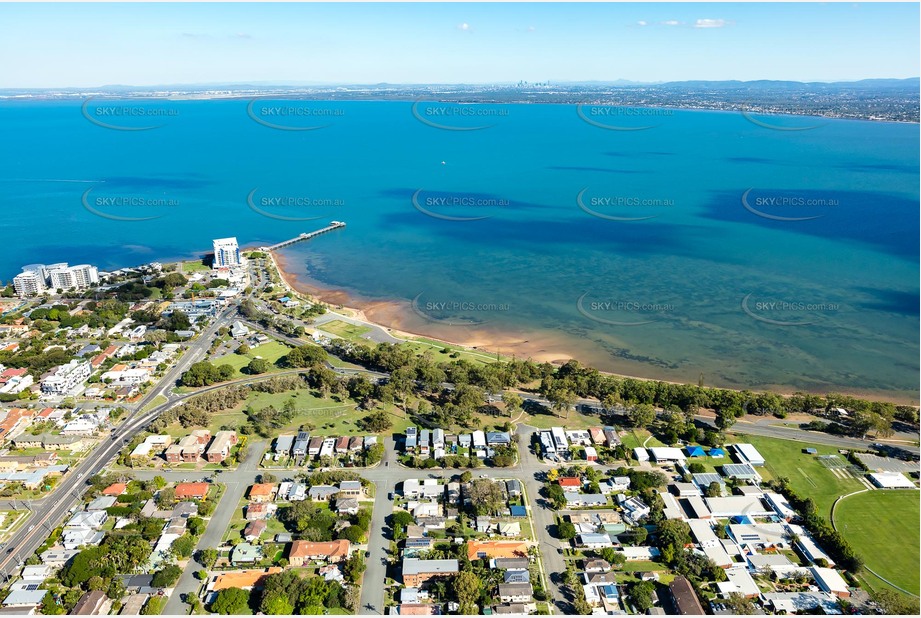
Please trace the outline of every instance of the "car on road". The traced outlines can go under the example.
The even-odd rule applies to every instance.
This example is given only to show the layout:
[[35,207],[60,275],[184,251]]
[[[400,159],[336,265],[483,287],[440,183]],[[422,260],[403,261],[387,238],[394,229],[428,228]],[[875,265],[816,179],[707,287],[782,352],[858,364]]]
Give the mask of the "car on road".
[[34,524],[29,527],[28,531],[30,531],[30,532],[34,530],[36,526]]

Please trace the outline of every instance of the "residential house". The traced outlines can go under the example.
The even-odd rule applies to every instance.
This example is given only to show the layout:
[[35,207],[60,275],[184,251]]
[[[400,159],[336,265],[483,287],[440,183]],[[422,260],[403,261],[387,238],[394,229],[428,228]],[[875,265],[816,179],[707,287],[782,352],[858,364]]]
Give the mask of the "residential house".
[[173,463],[178,463],[183,462],[192,463],[197,462],[205,450],[211,439],[211,435],[210,431],[206,429],[195,430],[189,435],[182,438],[178,442],[167,447],[164,454],[167,461]]
[[362,496],[363,494],[362,486],[360,481],[342,481],[339,485],[339,491],[336,498],[357,498]]
[[231,564],[235,565],[244,564],[253,564],[262,559],[263,555],[262,548],[258,546],[253,545],[248,542],[236,544],[231,551],[230,558]]
[[276,438],[274,449],[275,454],[280,457],[286,457],[290,455],[294,446],[295,436],[291,435],[281,435]]
[[308,496],[311,500],[320,501],[328,501],[333,497],[337,495],[339,491],[337,487],[330,485],[315,485],[310,487],[308,492]]
[[324,439],[321,437],[315,436],[317,437],[310,438],[307,447],[307,455],[314,458],[319,456],[319,455],[324,443]]
[[509,584],[498,584],[498,596],[503,603],[531,603],[533,600],[533,589],[530,583],[513,583]]
[[263,520],[268,518],[277,508],[275,504],[259,503],[251,503],[245,506],[245,519],[248,521]]
[[177,499],[188,499],[192,498],[203,499],[207,497],[210,486],[209,483],[201,482],[191,482],[187,483],[180,483],[175,486],[175,495]]
[[249,492],[249,501],[257,503],[267,503],[275,501],[277,486],[273,483],[258,483],[251,486]]
[[237,443],[237,436],[235,431],[218,431],[211,442],[206,451],[206,458],[209,463],[221,463],[229,456],[232,446]]
[[252,542],[258,540],[267,527],[267,523],[263,520],[252,521],[247,524],[243,531],[243,537],[248,542]]
[[250,590],[261,587],[264,579],[270,575],[282,572],[282,568],[278,567],[270,567],[265,569],[256,569],[227,572],[216,576],[212,579],[208,586],[208,591],[218,592],[225,589],[232,588],[240,588],[246,590]]
[[432,560],[422,560],[414,558],[405,558],[402,562],[402,580],[404,585],[410,587],[419,587],[431,579],[445,577],[450,577],[456,575],[460,572],[458,560],[454,559]]
[[352,548],[349,540],[341,539],[327,542],[314,542],[299,540],[293,542],[290,547],[288,556],[289,564],[294,567],[300,567],[311,561],[321,561],[333,563],[338,563],[347,559]]
[[496,558],[505,558],[526,557],[528,554],[528,548],[527,543],[520,541],[472,541],[467,542],[468,557],[470,560]]
[[342,515],[344,514],[355,515],[359,512],[359,501],[355,498],[341,498],[337,497],[336,502],[336,510],[337,514]]

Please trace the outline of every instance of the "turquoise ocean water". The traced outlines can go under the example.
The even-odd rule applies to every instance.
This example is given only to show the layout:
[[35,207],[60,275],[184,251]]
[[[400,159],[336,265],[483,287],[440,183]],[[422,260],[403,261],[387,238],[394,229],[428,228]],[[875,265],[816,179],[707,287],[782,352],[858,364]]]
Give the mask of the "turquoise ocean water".
[[90,262],[104,269],[202,254],[216,237],[236,236],[243,245],[270,244],[340,218],[349,227],[283,251],[290,269],[304,280],[346,291],[357,301],[399,301],[407,308],[401,328],[466,340],[492,330],[523,338],[549,336],[578,358],[603,369],[639,375],[750,388],[778,386],[819,391],[878,392],[916,401],[918,388],[919,202],[919,126],[839,120],[758,117],[726,112],[623,110],[556,105],[446,106],[395,102],[257,102],[229,101],[118,102],[132,110],[108,110],[109,102],[7,102],[0,104],[0,200],[3,206],[0,277],[9,281],[23,263]]

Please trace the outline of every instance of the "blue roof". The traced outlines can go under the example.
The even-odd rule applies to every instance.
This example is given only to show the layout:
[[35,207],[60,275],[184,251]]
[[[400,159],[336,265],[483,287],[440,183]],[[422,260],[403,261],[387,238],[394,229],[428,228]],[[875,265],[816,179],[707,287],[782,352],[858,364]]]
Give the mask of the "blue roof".
[[747,516],[742,515],[740,516],[733,516],[731,519],[732,522],[736,524],[754,524],[754,522],[751,518]]
[[513,505],[515,506],[510,506],[510,512],[511,516],[516,517],[527,517],[527,511],[525,506]]
[[719,448],[712,448],[709,452],[709,456],[713,457],[720,456],[725,456],[725,452],[723,449]]
[[702,447],[698,446],[689,446],[685,448],[685,449],[688,456],[695,457],[700,457],[705,455],[705,452]]
[[286,302],[291,299],[290,298],[286,296],[279,298],[279,302]]

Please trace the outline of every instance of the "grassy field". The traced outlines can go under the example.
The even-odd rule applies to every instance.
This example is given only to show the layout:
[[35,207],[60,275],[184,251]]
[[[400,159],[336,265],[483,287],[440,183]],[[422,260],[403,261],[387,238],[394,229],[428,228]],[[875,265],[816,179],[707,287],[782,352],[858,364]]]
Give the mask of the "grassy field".
[[211,268],[207,266],[200,261],[188,261],[179,263],[181,264],[182,273],[187,274],[198,272],[206,272],[211,270]]
[[[254,393],[242,404],[230,410],[213,415],[212,425],[218,426],[245,421],[244,408],[250,405],[257,410],[271,405],[278,409],[282,408],[288,400],[293,400],[297,413],[293,420],[286,426],[278,430],[279,433],[290,433],[297,430],[303,424],[309,423],[315,426],[318,432],[327,435],[348,435],[365,434],[355,426],[358,420],[368,415],[368,411],[356,410],[356,404],[347,398],[340,401],[330,398],[319,398],[306,389],[278,393]],[[394,432],[402,432],[410,423],[402,409],[395,405],[385,406],[385,410],[390,414]]]
[[[852,496],[840,502],[835,510],[835,522],[838,529],[864,559],[867,566],[902,588],[916,594],[920,592],[918,565],[921,560],[919,525],[921,518],[919,506],[919,492],[912,490],[876,490]],[[872,586],[876,587],[883,583],[870,574],[866,574]]]
[[[417,337],[409,340],[405,345],[413,349],[421,354],[427,352],[433,352],[435,360],[450,360],[449,354],[442,354],[441,351],[446,349],[453,353],[458,353],[457,359],[463,359],[474,363],[486,365],[496,362],[496,355],[469,349],[463,347],[421,337]],[[504,362],[511,359],[508,357],[500,357]]]
[[801,452],[807,445],[817,449],[819,455],[837,454],[837,448],[758,436],[733,436],[732,442],[745,442],[753,444],[765,459],[767,464],[758,470],[765,480],[780,477],[787,477],[795,491],[801,495],[813,498],[822,514],[828,518],[833,503],[840,496],[864,489],[864,485],[850,477],[841,478],[819,463],[816,455],[809,455]]
[[271,341],[253,348],[248,355],[230,354],[213,360],[215,365],[227,364],[232,366],[236,371],[234,378],[241,377],[245,375],[240,371],[245,367],[256,357],[260,357],[266,360],[272,364],[274,369],[274,364],[278,359],[287,354],[290,349],[287,345],[276,341]]
[[319,329],[351,341],[363,341],[361,336],[371,331],[370,327],[351,324],[341,320],[333,320],[316,327]]

